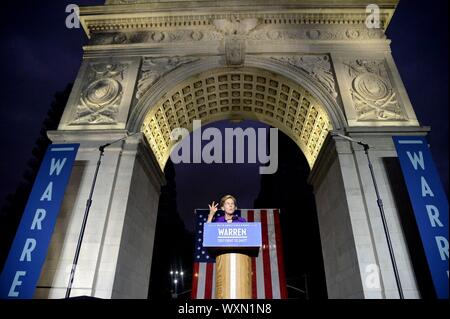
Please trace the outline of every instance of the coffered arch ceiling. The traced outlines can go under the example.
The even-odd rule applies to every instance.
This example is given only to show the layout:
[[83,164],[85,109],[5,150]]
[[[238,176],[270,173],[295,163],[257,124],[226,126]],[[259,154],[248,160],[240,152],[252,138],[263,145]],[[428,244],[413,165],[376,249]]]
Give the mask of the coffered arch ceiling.
[[161,98],[154,106],[150,107],[141,127],[160,166],[163,170],[175,142],[170,139],[170,132],[176,128],[185,128],[192,132],[192,122],[197,119],[202,121],[202,125],[223,119],[237,120],[250,119],[263,122],[279,129],[292,138],[302,151],[312,168],[328,132],[332,127],[332,123],[325,109],[314,96],[303,87],[284,76],[256,68],[245,67],[237,69],[227,68],[220,68],[198,74],[176,85]]

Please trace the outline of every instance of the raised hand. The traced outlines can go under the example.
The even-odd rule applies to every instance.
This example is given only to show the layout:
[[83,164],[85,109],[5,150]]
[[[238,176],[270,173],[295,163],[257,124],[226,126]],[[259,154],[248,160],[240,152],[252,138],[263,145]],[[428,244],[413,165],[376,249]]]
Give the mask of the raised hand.
[[208,223],[212,222],[212,220],[214,216],[215,213],[217,212],[218,208],[217,209],[218,203],[215,204],[214,200],[211,205],[208,205],[210,210],[208,217],[207,222]]
[[214,200],[211,205],[208,205],[210,210],[210,214],[212,214],[216,213],[218,209],[217,206],[218,208],[218,203],[215,204]]

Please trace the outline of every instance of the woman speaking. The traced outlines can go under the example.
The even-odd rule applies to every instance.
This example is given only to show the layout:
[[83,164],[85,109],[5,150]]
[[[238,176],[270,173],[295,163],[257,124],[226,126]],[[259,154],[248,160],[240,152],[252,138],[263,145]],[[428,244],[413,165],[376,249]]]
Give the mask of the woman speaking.
[[[218,252],[216,258],[216,270],[215,281],[216,285],[215,290],[217,299],[252,299],[252,264],[250,255],[246,252],[238,249],[236,250],[237,247],[221,247]],[[247,221],[243,218],[235,214],[237,207],[236,199],[231,195],[225,195],[220,201],[220,208],[224,211],[224,215],[219,217],[213,218],[218,209],[218,203],[213,202],[209,207],[210,211],[208,216],[207,223],[215,222],[224,223],[242,223]],[[222,228],[234,228],[231,224],[230,227],[219,226]]]
[[207,223],[214,222],[225,222],[229,223],[236,222],[246,222],[245,218],[240,217],[235,214],[237,207],[236,198],[231,195],[225,195],[220,201],[220,208],[224,211],[225,215],[214,218],[215,213],[217,212],[219,203],[212,202],[209,206],[210,211],[208,216]]

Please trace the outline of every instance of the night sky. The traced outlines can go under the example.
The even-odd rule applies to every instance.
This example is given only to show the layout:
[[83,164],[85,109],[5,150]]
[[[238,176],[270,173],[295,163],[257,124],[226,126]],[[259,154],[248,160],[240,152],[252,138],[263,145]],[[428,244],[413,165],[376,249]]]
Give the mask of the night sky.
[[[74,2],[80,5],[101,4],[105,1],[14,1],[2,2],[0,13],[2,47],[1,53],[2,87],[0,94],[1,107],[0,112],[3,155],[0,162],[0,206],[8,193],[14,192],[26,167],[32,149],[55,92],[63,90],[67,84],[75,80],[82,58],[82,45],[86,43],[87,39],[82,29],[66,29],[65,24],[65,6]],[[429,137],[432,153],[447,194],[449,181],[448,170],[448,4],[446,0],[423,1],[419,0],[402,0],[388,30],[388,37],[393,40],[392,51],[398,68],[421,125],[433,127]],[[183,165],[176,165],[177,198],[178,208],[189,229],[193,208],[207,208],[208,201],[219,200],[222,195],[229,193],[236,195],[242,208],[251,207],[259,189],[258,165],[194,165],[188,169]],[[264,125],[246,121],[243,126],[264,127]],[[219,126],[230,125],[223,121]]]

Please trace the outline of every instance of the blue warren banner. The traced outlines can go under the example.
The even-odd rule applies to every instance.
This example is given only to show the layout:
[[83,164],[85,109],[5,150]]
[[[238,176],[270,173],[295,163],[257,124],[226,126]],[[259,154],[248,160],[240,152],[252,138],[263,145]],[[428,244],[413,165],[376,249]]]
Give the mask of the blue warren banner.
[[406,137],[393,137],[410,198],[423,245],[435,288],[438,298],[449,298],[449,246],[448,237],[449,233],[448,228],[448,201],[442,186],[425,137],[419,137],[410,136]]
[[42,163],[35,181],[13,243],[0,278],[0,299],[27,299],[32,298],[47,252],[50,241],[68,181],[71,174],[73,164],[80,144],[54,144],[49,146]]

